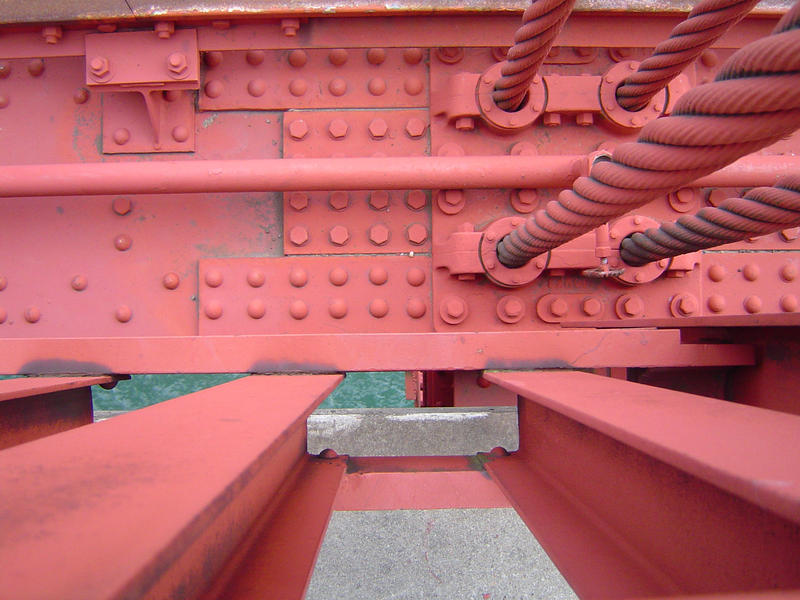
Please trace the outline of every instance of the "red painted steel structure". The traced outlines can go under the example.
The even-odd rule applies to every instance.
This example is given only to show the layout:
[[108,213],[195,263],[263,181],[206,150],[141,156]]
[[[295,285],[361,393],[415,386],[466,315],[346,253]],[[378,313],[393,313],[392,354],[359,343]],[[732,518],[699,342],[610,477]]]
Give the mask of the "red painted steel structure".
[[[541,254],[520,269],[506,267],[497,244],[527,220],[557,210],[555,199],[634,147],[626,144],[683,118],[693,97],[712,115],[728,100],[711,82],[743,45],[763,69],[788,70],[788,83],[759,97],[788,111],[794,98],[796,29],[781,34],[789,45],[764,42],[789,5],[763,5],[728,30],[754,3],[704,2],[683,22],[683,5],[578,3],[565,24],[556,2],[537,0],[515,38],[524,5],[482,2],[434,7],[401,1],[393,12],[358,3],[337,3],[326,16],[278,2],[229,9],[176,3],[153,7],[108,2],[89,13],[37,6],[3,8],[0,40],[0,373],[63,376],[3,380],[0,400],[0,590],[11,597],[302,598],[332,510],[514,506],[579,595],[589,598],[784,591],[800,589],[800,400],[798,228],[761,227],[723,246],[640,264],[626,263],[620,249],[645,233],[721,211],[797,171],[800,140],[794,133],[721,169],[660,183],[646,203]],[[520,450],[467,457],[343,457],[306,454],[305,419],[348,371],[407,370],[407,394],[422,405],[519,403]],[[132,373],[261,373],[91,426],[90,388]],[[627,92],[664,67],[663,81],[640,111],[628,110]],[[731,227],[777,216],[739,203]],[[775,121],[764,114],[750,132],[768,138]],[[698,60],[675,68],[673,61],[700,54]]]

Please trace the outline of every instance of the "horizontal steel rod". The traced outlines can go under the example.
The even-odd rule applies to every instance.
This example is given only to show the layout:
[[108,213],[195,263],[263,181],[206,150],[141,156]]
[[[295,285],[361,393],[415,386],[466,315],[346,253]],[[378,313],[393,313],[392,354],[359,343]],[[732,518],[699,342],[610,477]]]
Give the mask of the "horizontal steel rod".
[[[283,159],[208,161],[202,160],[24,165],[0,165],[0,197],[227,192],[405,189],[553,188],[570,187],[575,178],[587,171],[587,157],[582,155],[561,155],[557,156],[499,156]],[[695,185],[730,187],[772,185],[777,176],[800,168],[800,157],[778,156],[756,156],[745,158],[718,172],[698,180]]]

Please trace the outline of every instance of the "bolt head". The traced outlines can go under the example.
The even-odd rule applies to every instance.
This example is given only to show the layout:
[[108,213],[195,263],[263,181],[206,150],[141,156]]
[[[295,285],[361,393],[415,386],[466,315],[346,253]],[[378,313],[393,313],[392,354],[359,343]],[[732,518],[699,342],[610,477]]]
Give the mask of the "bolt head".
[[347,122],[341,119],[335,119],[329,123],[329,132],[330,136],[334,139],[343,139],[347,135],[349,128]]
[[584,313],[588,316],[595,316],[599,314],[602,310],[602,303],[598,299],[594,298],[587,298],[582,304],[582,309]]
[[413,138],[421,137],[425,132],[427,126],[424,121],[420,119],[415,117],[408,120],[406,127],[406,131],[409,136]]
[[389,204],[389,195],[388,191],[382,190],[377,191],[370,192],[369,204],[373,209],[378,210],[383,210],[387,208]]
[[455,122],[455,128],[460,131],[471,131],[475,129],[475,120],[471,117],[459,117]]
[[798,239],[800,236],[800,227],[794,227],[792,228],[785,229],[780,232],[781,238],[785,241],[789,242]]
[[698,304],[695,298],[691,296],[686,295],[681,298],[678,304],[679,311],[685,315],[689,315],[697,312],[698,308]]
[[425,193],[421,190],[413,190],[409,191],[406,199],[406,203],[410,209],[415,210],[420,210],[426,206],[427,200]]
[[465,307],[463,301],[459,299],[452,298],[446,302],[445,309],[448,316],[455,319],[459,318],[464,315]]
[[385,120],[381,118],[377,118],[372,120],[369,124],[368,128],[370,135],[374,138],[378,139],[383,138],[386,134],[388,130],[388,126]]
[[289,204],[294,211],[299,211],[303,210],[307,208],[309,204],[309,199],[308,195],[304,192],[293,192],[290,196],[289,200]]
[[309,130],[307,123],[301,119],[293,121],[289,124],[288,130],[291,137],[296,140],[301,140],[308,134]]
[[426,241],[427,237],[427,229],[422,224],[414,223],[409,226],[406,231],[408,240],[413,244],[417,245],[421,245]]
[[388,227],[383,224],[376,224],[369,228],[369,238],[372,243],[376,245],[385,245],[389,241],[390,233]]
[[347,208],[349,203],[349,196],[347,192],[338,190],[331,193],[329,200],[329,204],[332,209],[339,211],[343,210]]
[[96,56],[91,59],[89,65],[90,71],[94,76],[98,77],[103,77],[107,75],[110,71],[110,67],[109,62],[105,57],[100,56]]
[[626,315],[633,317],[643,313],[644,309],[644,304],[641,298],[635,296],[629,298],[624,302],[623,309]]
[[565,300],[561,298],[556,298],[551,302],[550,307],[550,311],[554,316],[558,317],[562,317],[567,314],[569,309],[567,304]]
[[167,60],[168,70],[175,75],[181,75],[187,72],[188,66],[186,55],[180,52],[176,52],[169,55]]
[[291,243],[296,246],[301,246],[308,242],[309,238],[308,232],[306,228],[301,226],[294,226],[289,232],[289,238]]
[[345,245],[349,240],[349,232],[345,226],[339,225],[335,225],[329,232],[329,236],[330,242],[336,245],[341,246]]
[[543,126],[554,127],[561,125],[561,115],[558,113],[545,113],[543,117]]
[[579,113],[576,117],[576,123],[578,126],[587,127],[593,125],[593,113]]
[[521,315],[524,310],[524,306],[522,302],[516,297],[511,297],[505,304],[504,308],[504,312],[510,317],[517,317]]

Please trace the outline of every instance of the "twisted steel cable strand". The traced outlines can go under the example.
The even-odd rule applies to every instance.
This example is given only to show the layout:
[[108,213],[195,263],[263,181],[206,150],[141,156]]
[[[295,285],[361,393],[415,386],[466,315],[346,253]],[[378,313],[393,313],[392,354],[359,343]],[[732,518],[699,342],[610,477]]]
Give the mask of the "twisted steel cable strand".
[[800,0],[782,18],[771,35],[749,44],[733,54],[723,66],[714,82],[690,90],[678,102],[672,115],[648,123],[642,130],[637,141],[619,145],[609,159],[594,161],[589,176],[576,179],[571,190],[563,190],[557,198],[538,211],[498,244],[498,260],[507,267],[520,267],[529,260],[688,183],[723,167],[743,156],[774,143],[800,127]]
[[750,190],[742,198],[727,198],[716,207],[705,207],[693,215],[682,216],[675,222],[663,223],[660,227],[649,229],[643,233],[636,233],[622,241],[620,251],[623,262],[633,266],[640,266],[650,262],[724,244],[742,240],[754,235],[761,235],[800,225],[800,175],[781,176],[774,187],[761,187]]
[[558,34],[572,11],[575,0],[534,0],[524,12],[522,19],[523,23],[517,31],[514,38],[514,44],[509,50],[501,69],[502,76],[496,83],[493,98],[497,106],[506,111],[516,111],[524,100],[528,89],[548,54]]
[[627,78],[617,91],[617,98],[619,105],[630,111],[639,110],[646,106],[651,99],[663,89],[705,50],[751,11],[760,0],[701,0],[684,21],[675,27],[668,38],[662,42],[654,49],[653,54],[641,63],[637,71]]

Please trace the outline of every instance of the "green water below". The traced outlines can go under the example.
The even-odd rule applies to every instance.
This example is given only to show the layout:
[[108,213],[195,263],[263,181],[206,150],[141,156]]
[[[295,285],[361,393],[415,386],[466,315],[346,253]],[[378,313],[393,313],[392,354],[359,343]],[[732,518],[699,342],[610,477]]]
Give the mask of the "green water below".
[[[130,380],[120,381],[113,390],[104,390],[98,386],[93,387],[94,408],[98,410],[134,410],[246,376],[242,374],[181,374],[179,375],[134,375]],[[349,373],[345,379],[323,403],[320,408],[348,408],[403,407],[412,406],[413,403],[405,399],[404,372],[379,372],[377,373]]]

